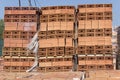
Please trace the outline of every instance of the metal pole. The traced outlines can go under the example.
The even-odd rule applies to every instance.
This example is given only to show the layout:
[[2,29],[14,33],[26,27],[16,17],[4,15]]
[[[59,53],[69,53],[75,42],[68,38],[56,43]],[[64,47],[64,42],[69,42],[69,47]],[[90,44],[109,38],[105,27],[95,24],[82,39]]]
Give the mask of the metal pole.
[[28,0],[29,4],[29,6],[32,6],[31,1],[32,0]]
[[21,5],[21,1],[19,0],[19,8]]
[[37,6],[36,1],[34,0],[35,6]]

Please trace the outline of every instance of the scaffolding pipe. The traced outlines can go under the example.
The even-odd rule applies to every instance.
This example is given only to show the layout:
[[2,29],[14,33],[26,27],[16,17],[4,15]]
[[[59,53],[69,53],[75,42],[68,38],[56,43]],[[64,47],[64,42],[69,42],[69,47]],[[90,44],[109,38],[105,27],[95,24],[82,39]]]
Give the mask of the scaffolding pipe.
[[35,6],[37,6],[36,1],[34,0]]
[[29,6],[32,6],[31,1],[32,0],[28,0],[29,4]]
[[21,0],[19,0],[19,7],[21,7]]

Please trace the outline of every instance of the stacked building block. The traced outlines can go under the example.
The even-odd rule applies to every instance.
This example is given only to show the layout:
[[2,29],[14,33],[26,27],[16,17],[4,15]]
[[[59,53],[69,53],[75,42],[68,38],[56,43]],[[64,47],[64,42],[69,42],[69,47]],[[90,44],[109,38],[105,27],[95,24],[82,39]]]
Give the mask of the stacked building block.
[[[116,63],[116,69],[120,70],[120,40],[119,42],[120,38],[120,27],[119,25],[116,29],[117,35],[117,42],[116,40],[117,44],[117,50]],[[115,51],[114,50],[114,52],[115,52]]]
[[0,56],[0,71],[3,71],[3,60]]
[[118,70],[98,70],[94,71],[90,71],[86,73],[86,80],[119,80],[120,79],[119,74],[120,76],[120,71]]
[[28,54],[26,49],[27,45],[30,41],[32,37],[33,37],[37,30],[37,15],[36,13],[39,9],[35,7],[5,7],[5,12],[4,19],[5,23],[4,38],[3,56],[4,58],[4,70],[7,71],[24,71],[31,67],[34,60],[34,54],[32,52]]
[[[109,70],[113,69],[113,63],[112,44],[111,40],[112,36],[112,5],[110,4],[87,4],[83,5],[79,5],[77,10],[74,6],[59,6],[43,7],[39,10],[38,8],[34,7],[6,7],[5,10],[5,15],[4,22],[5,20],[4,41],[3,53],[4,59],[4,70],[7,71],[24,71],[28,69],[33,64],[34,60],[34,54],[32,53],[26,53],[26,47],[29,42],[36,32],[39,30],[39,35],[38,33],[39,41],[39,48],[38,53],[39,61],[39,65],[37,69],[40,72],[48,72],[69,71],[73,69],[74,71],[73,67],[77,67],[78,72],[79,71],[94,70]],[[78,56],[78,66],[74,65],[73,55],[74,55],[77,54]],[[42,14],[36,14],[40,12]],[[39,25],[40,22],[40,27]]]
[[38,53],[40,57],[39,62],[39,67],[38,71],[48,72],[51,71],[68,71],[72,69],[72,56],[74,53],[74,43],[73,45],[74,32],[75,14],[75,7],[73,6],[52,6],[50,7],[42,7],[41,9],[42,15],[40,15],[40,25],[39,42],[39,53]]
[[98,69],[96,70],[105,69],[113,69],[113,65],[112,48],[111,38],[112,36],[112,5],[110,4],[87,4],[83,5],[79,5],[78,7],[77,20],[78,24],[77,31],[78,40],[76,52],[79,56],[79,63],[78,70],[91,70]]
[[2,56],[2,49],[4,44],[3,43],[3,39],[0,39],[0,56]]

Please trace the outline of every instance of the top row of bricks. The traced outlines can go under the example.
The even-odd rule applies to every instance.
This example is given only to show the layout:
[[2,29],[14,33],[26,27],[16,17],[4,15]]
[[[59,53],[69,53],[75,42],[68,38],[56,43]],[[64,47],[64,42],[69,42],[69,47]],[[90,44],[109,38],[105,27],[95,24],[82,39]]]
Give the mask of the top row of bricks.
[[[93,8],[106,7],[112,7],[112,4],[85,4],[83,5],[78,5],[78,8]],[[41,10],[45,10],[58,9],[75,9],[75,6],[49,6],[47,7],[41,7]],[[5,7],[5,10],[39,10],[39,8],[37,7]]]

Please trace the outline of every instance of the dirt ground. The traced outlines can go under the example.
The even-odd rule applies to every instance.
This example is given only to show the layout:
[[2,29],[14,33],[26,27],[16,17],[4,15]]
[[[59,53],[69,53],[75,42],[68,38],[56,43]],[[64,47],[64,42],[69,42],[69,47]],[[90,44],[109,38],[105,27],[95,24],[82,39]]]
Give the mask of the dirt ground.
[[[49,72],[45,73],[35,72],[25,73],[27,72],[12,72],[14,73],[10,72],[6,72],[2,71],[0,73],[0,80],[81,80],[81,76],[83,75],[83,72],[70,72],[72,71],[66,72]],[[100,70],[96,71],[88,71],[85,76],[87,77],[83,80],[120,80],[120,70],[103,70],[99,71]]]
[[0,72],[0,80],[79,80],[81,75],[83,74],[80,72],[55,72],[41,73],[37,72],[27,73],[23,72],[19,73],[13,72],[15,73],[9,72]]

